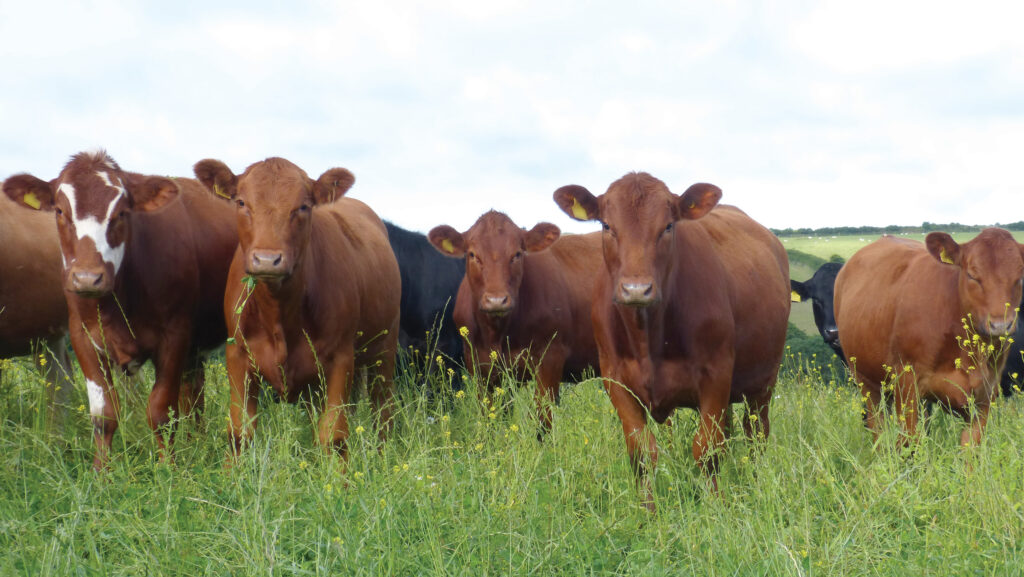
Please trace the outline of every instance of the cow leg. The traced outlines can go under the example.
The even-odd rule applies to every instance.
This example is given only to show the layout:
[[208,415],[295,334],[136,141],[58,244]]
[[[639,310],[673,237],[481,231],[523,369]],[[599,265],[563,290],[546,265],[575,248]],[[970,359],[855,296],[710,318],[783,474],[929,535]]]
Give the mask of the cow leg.
[[986,403],[976,405],[976,411],[972,412],[969,417],[968,425],[961,434],[961,446],[974,446],[980,444],[983,433],[987,423],[990,405]]
[[879,411],[882,403],[880,385],[868,380],[861,374],[855,371],[854,376],[860,390],[864,406],[863,411],[863,416],[866,426],[873,434],[874,439],[876,442],[880,434]]
[[537,386],[534,397],[539,421],[539,429],[537,435],[538,441],[543,441],[544,436],[551,430],[552,422],[552,405],[556,405],[559,401],[560,395],[560,386],[564,368],[564,357],[553,354],[549,351],[549,356],[543,359],[537,371]]
[[[62,432],[67,415],[72,386],[71,375],[71,365],[67,350],[65,337],[49,340],[43,345],[44,351],[45,365],[42,370],[46,384],[46,402],[48,409],[48,423],[52,426],[54,431]],[[39,355],[33,355],[38,366],[39,363]]]
[[249,359],[244,347],[238,344],[227,344],[225,348],[225,358],[230,390],[229,423],[229,436],[231,440],[233,455],[238,455],[251,439],[256,425],[257,411],[257,375],[250,365]]
[[612,379],[604,379],[605,388],[618,414],[622,425],[627,451],[641,497],[641,501],[651,512],[655,511],[653,489],[649,473],[653,472],[656,466],[658,457],[658,448],[654,437],[647,427],[647,414],[629,389]]
[[191,356],[186,364],[186,369],[183,375],[181,388],[179,396],[179,411],[182,417],[191,416],[198,424],[205,406],[205,373],[204,368],[205,356],[196,354]]
[[[180,411],[180,395],[186,357],[187,341],[178,338],[170,337],[163,345],[154,358],[155,374],[155,381],[148,400],[147,419],[150,426],[156,435],[161,460],[173,459],[169,452],[174,438],[174,425],[171,421],[171,411]],[[182,418],[181,413],[175,417]]]
[[94,456],[93,467],[98,471],[104,469],[109,459],[109,451],[112,445],[113,436],[118,427],[119,409],[119,399],[112,385],[110,360],[93,345],[91,338],[72,317],[70,325],[79,329],[72,331],[71,340],[85,379],[96,452]]
[[744,433],[750,439],[756,441],[763,441],[767,439],[770,433],[770,403],[772,395],[772,389],[770,388],[763,394],[752,398],[748,397],[743,421]]
[[905,435],[900,440],[900,445],[906,445],[914,443],[918,438],[917,428],[920,408],[920,399],[916,375],[913,370],[904,369],[897,379],[895,390],[895,414]]
[[724,399],[706,394],[702,395],[700,402],[700,419],[697,432],[694,438],[692,449],[694,458],[710,480],[713,491],[717,491],[717,477],[720,461],[720,456],[725,441],[724,422],[728,406],[728,389]]
[[375,358],[381,363],[371,373],[372,377],[367,383],[372,403],[377,414],[380,441],[384,442],[391,432],[392,424],[392,415],[394,404],[394,374],[396,363],[397,336],[398,332],[397,328],[394,330],[390,330],[383,344]]
[[341,350],[330,362],[326,372],[326,391],[324,397],[324,407],[319,419],[317,435],[318,441],[325,450],[336,450],[344,459],[347,455],[347,440],[349,433],[347,414],[347,404],[355,370],[354,346],[350,343],[341,346]]

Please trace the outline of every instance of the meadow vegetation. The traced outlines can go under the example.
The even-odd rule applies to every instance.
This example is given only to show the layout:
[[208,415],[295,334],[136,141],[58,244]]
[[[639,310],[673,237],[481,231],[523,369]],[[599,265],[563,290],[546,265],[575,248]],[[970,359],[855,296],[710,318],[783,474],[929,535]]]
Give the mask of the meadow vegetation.
[[[491,397],[500,408],[486,411],[473,380],[431,358],[408,356],[397,378],[399,393],[394,433],[384,445],[378,443],[367,399],[354,405],[348,463],[319,451],[312,436],[314,416],[300,406],[275,403],[268,390],[262,397],[254,443],[236,460],[228,457],[227,421],[228,385],[222,358],[208,363],[206,412],[201,422],[181,421],[173,463],[162,462],[144,415],[148,385],[118,383],[124,414],[106,472],[94,473],[87,395],[79,372],[63,432],[46,422],[44,386],[30,359],[0,360],[0,575],[783,575],[1017,575],[1024,568],[1024,401],[999,399],[981,446],[965,450],[957,445],[963,422],[938,411],[927,420],[925,437],[912,449],[898,447],[896,423],[889,422],[877,445],[861,422],[862,400],[811,326],[809,335],[790,325],[787,354],[772,406],[772,433],[765,442],[752,442],[740,436],[727,441],[718,495],[711,493],[690,456],[697,414],[678,410],[671,425],[653,426],[661,451],[655,482],[656,515],[639,504],[618,419],[597,378],[564,388],[551,433],[538,443],[532,383],[519,387],[506,379]],[[855,239],[786,239],[786,249],[821,259],[850,255],[863,241]],[[813,259],[797,256],[795,265],[812,269]],[[153,381],[148,366],[139,381]]]
[[116,437],[109,471],[93,473],[86,395],[79,376],[65,433],[48,433],[39,378],[26,358],[5,362],[0,398],[0,574],[7,575],[527,575],[886,575],[1019,574],[1024,566],[1024,407],[1018,399],[999,402],[982,446],[964,450],[957,445],[960,422],[941,413],[933,417],[917,450],[897,449],[892,425],[875,448],[861,423],[859,395],[837,375],[810,368],[801,354],[788,356],[772,408],[772,434],[763,444],[737,438],[728,441],[718,496],[709,492],[689,453],[697,419],[693,411],[677,411],[673,424],[654,427],[662,451],[656,476],[657,515],[650,514],[639,503],[627,463],[620,423],[596,378],[564,389],[551,434],[539,443],[531,388],[506,382],[493,396],[509,410],[484,411],[473,381],[463,381],[462,372],[432,369],[424,384],[423,365],[402,374],[395,433],[385,445],[378,444],[365,398],[355,406],[348,464],[315,448],[310,415],[302,408],[261,399],[259,430],[251,447],[233,463],[227,456],[227,381],[222,361],[210,362],[205,418],[197,425],[182,421],[173,464],[161,463],[144,414],[146,390],[123,382],[125,417]]

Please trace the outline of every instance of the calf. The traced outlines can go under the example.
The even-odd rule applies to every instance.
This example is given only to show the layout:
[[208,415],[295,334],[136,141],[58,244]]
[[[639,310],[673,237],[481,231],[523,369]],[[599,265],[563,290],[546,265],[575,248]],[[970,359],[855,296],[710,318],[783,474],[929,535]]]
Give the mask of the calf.
[[342,168],[329,169],[314,182],[303,170],[283,158],[269,158],[251,165],[238,177],[221,161],[206,159],[194,165],[195,174],[211,193],[233,201],[240,244],[231,263],[223,311],[232,337],[225,350],[230,389],[230,434],[236,454],[252,436],[255,424],[259,377],[269,383],[280,397],[291,403],[322,390],[323,407],[317,428],[317,440],[326,448],[335,448],[345,455],[348,426],[345,410],[355,376],[360,372],[371,389],[371,397],[380,412],[382,439],[390,422],[395,354],[399,329],[400,275],[383,223],[365,203],[343,196],[354,182],[353,174]]
[[514,368],[520,380],[532,372],[537,380],[536,399],[542,433],[551,427],[551,402],[557,403],[561,380],[577,377],[588,367],[597,366],[597,352],[589,319],[589,304],[601,258],[599,234],[561,236],[558,227],[548,223],[540,223],[528,231],[520,228],[504,213],[490,211],[479,218],[467,232],[460,233],[445,224],[429,232],[430,242],[444,255],[465,258],[466,273],[459,288],[454,314],[455,324],[468,329],[464,351],[469,369],[473,375],[489,375],[488,387],[492,388],[498,372],[495,365],[500,355],[502,366]]
[[948,233],[929,233],[925,244],[896,237],[884,237],[859,250],[840,271],[835,283],[835,314],[843,346],[866,404],[866,424],[877,436],[879,429],[878,414],[883,384],[892,382],[896,413],[908,439],[916,439],[919,399],[932,399],[969,421],[961,436],[962,445],[979,443],[1006,357],[1001,351],[1007,334],[1013,332],[1016,316],[1013,308],[1021,302],[1024,271],[1024,250],[1006,230],[989,228],[967,243],[957,244]]
[[228,263],[237,243],[229,208],[209,197],[197,181],[145,175],[123,171],[104,151],[75,154],[54,181],[47,182],[26,174],[13,176],[4,183],[4,193],[27,208],[54,212],[63,259],[63,287],[67,300],[71,341],[85,377],[96,446],[94,468],[103,468],[118,424],[119,400],[111,381],[114,371],[134,372],[144,361],[153,359],[156,378],[148,402],[147,416],[163,453],[174,432],[167,428],[166,442],[162,432],[169,423],[172,408],[182,415],[202,406],[202,352],[223,344],[226,332],[221,315],[216,314],[222,299]]
[[843,264],[827,262],[817,269],[811,278],[803,282],[790,280],[791,288],[794,302],[800,302],[806,300],[811,300],[814,319],[818,330],[824,341],[845,364],[846,358],[842,350],[834,315],[833,299],[835,279]]
[[465,272],[464,261],[438,255],[425,235],[404,229],[385,221],[389,241],[400,271],[402,289],[400,323],[400,342],[403,347],[412,347],[425,352],[428,360],[432,358],[432,350],[439,352],[458,364],[462,364],[463,354],[462,342],[452,317],[457,292]]
[[[43,364],[49,418],[52,424],[62,424],[71,390],[71,369],[66,346],[68,312],[61,281],[61,251],[52,215],[40,211],[26,212],[5,196],[0,195],[0,276],[0,358],[32,354],[37,365]],[[43,351],[37,345],[38,341],[44,343]]]
[[701,415],[693,446],[693,455],[717,488],[718,452],[731,425],[729,403],[747,402],[747,415],[742,421],[747,435],[769,434],[769,404],[783,353],[790,304],[787,255],[777,238],[734,206],[717,206],[722,191],[711,184],[694,184],[681,196],[674,195],[663,182],[646,173],[631,173],[612,183],[605,194],[597,198],[582,186],[568,185],[555,191],[554,200],[572,219],[601,221],[605,267],[593,296],[592,319],[605,387],[620,418],[630,460],[640,482],[644,503],[653,510],[653,496],[647,470],[655,467],[659,450],[647,426],[647,414],[663,423],[677,407],[695,408]]

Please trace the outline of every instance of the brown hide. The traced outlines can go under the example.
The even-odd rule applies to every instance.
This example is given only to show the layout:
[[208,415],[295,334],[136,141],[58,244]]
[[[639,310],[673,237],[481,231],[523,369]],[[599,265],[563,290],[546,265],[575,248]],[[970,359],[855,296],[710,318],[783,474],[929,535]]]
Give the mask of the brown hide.
[[148,359],[154,362],[156,378],[149,399],[147,415],[162,449],[174,432],[167,429],[171,409],[185,415],[202,406],[202,351],[221,345],[227,335],[220,312],[228,265],[237,245],[232,208],[211,198],[196,180],[142,175],[123,171],[105,152],[76,154],[52,183],[21,174],[5,182],[4,193],[26,205],[26,197],[46,211],[55,211],[64,262],[64,281],[72,343],[86,379],[97,449],[94,467],[103,468],[118,421],[118,397],[111,383],[114,373],[132,372]]
[[[71,369],[66,348],[68,312],[61,284],[61,254],[52,214],[42,211],[26,212],[4,195],[0,195],[0,271],[0,358],[30,354],[38,350],[37,340],[45,343],[46,378],[51,420],[62,421],[71,388],[70,373]],[[38,361],[38,352],[34,358]]]
[[[453,315],[456,325],[468,329],[464,350],[469,370],[475,375],[489,376],[488,387],[492,388],[501,368],[513,368],[521,381],[535,374],[537,382],[536,400],[543,433],[551,424],[550,403],[558,401],[560,382],[579,377],[587,367],[598,367],[597,351],[589,318],[590,301],[597,273],[601,269],[600,233],[560,236],[556,226],[542,222],[528,232],[518,227],[504,214],[492,211],[481,216],[471,229],[461,234],[446,226],[433,229],[428,237],[440,252],[449,256],[466,256],[466,274],[459,288]],[[492,367],[491,351],[499,355],[500,360]]]
[[644,471],[656,465],[657,445],[646,424],[647,411],[657,422],[665,421],[676,407],[697,409],[702,419],[693,443],[693,454],[714,482],[719,450],[730,427],[729,403],[747,401],[749,410],[742,423],[752,437],[769,434],[768,407],[782,356],[790,304],[788,261],[781,243],[767,230],[734,206],[716,206],[721,193],[714,185],[695,184],[681,197],[672,194],[661,181],[645,173],[632,173],[613,183],[605,194],[597,198],[581,186],[566,186],[555,192],[555,200],[570,217],[602,221],[605,269],[593,297],[592,318],[606,388],[621,419],[631,461],[640,478],[646,504],[653,507],[651,488]]
[[[317,440],[326,448],[336,448],[344,454],[348,432],[346,409],[355,375],[364,375],[381,418],[383,439],[390,422],[395,354],[397,345],[401,283],[398,268],[382,222],[365,203],[342,196],[355,180],[346,169],[331,169],[314,182],[301,169],[284,159],[272,158],[253,164],[237,177],[219,160],[203,160],[195,165],[195,172],[209,190],[234,201],[240,244],[233,260],[224,301],[224,314],[234,341],[225,348],[231,392],[231,436],[236,453],[252,435],[255,426],[258,377],[262,377],[288,402],[322,392],[324,405],[318,425]],[[259,280],[247,286],[246,277]]]
[[[883,383],[894,382],[895,409],[905,432],[904,442],[916,438],[919,398],[933,399],[970,421],[961,438],[964,444],[979,442],[1006,357],[997,353],[1002,347],[1004,334],[1012,333],[1024,270],[1021,247],[1006,230],[989,228],[972,240],[959,246],[946,233],[930,233],[926,244],[896,237],[884,237],[859,250],[840,271],[835,283],[835,315],[840,338],[866,402],[866,424],[878,436],[878,411]],[[957,342],[959,337],[973,344],[961,347]],[[977,412],[968,411],[972,400]]]

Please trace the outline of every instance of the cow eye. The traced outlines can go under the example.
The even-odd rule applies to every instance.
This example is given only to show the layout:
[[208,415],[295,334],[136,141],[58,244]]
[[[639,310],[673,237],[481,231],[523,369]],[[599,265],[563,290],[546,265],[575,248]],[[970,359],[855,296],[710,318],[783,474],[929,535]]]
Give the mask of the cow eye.
[[607,231],[610,230],[610,226],[606,223],[603,221],[601,221],[601,223],[603,230]]
[[669,222],[671,223],[668,223],[664,230],[664,234],[665,233],[671,232],[674,226],[674,222]]
[[300,205],[299,210],[303,212],[307,212],[311,210],[311,208],[309,204],[303,203],[304,204]]
[[241,199],[237,199],[236,201],[237,205],[239,208],[243,208],[246,206],[244,201]]
[[55,212],[57,216],[62,216],[63,214],[63,210],[59,207],[55,207]]
[[512,260],[513,262],[521,258],[523,255],[522,251],[518,251],[513,255]]

